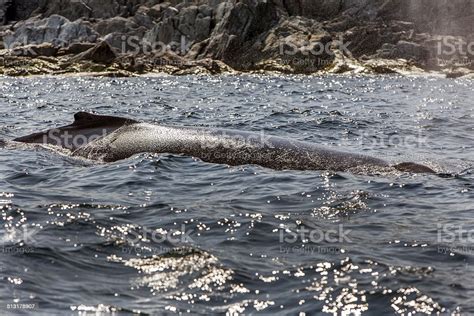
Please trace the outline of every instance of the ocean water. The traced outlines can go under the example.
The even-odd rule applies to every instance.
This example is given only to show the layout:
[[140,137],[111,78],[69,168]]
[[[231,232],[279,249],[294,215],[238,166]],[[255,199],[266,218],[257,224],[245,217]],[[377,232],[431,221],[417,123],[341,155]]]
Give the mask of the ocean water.
[[[244,76],[164,76],[116,79],[80,77],[0,78],[0,160],[0,314],[26,314],[45,315],[68,314],[94,315],[127,314],[262,314],[313,315],[317,313],[340,314],[474,314],[474,90],[473,81],[422,77],[342,77]],[[412,161],[427,164],[440,174],[368,173],[357,174],[327,171],[276,171],[253,165],[235,167],[206,163],[188,156],[143,153],[122,161],[105,164],[76,159],[41,146],[13,146],[8,139],[72,122],[74,112],[87,111],[133,118],[148,122],[192,126],[214,126],[277,135],[382,158],[392,162]]]

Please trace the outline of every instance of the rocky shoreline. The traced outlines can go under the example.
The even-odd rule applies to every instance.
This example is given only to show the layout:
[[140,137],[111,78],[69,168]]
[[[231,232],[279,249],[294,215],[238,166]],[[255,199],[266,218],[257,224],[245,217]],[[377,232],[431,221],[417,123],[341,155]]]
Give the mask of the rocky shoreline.
[[474,72],[474,4],[469,0],[440,0],[435,2],[424,0],[235,0],[228,1],[214,0],[164,1],[156,0],[0,0],[0,50],[0,75],[19,76],[50,74],[99,73],[111,76],[129,76],[154,73],[181,74],[213,74],[243,72],[277,72],[295,74],[349,73],[354,74],[407,74],[436,73],[452,77],[471,76]]

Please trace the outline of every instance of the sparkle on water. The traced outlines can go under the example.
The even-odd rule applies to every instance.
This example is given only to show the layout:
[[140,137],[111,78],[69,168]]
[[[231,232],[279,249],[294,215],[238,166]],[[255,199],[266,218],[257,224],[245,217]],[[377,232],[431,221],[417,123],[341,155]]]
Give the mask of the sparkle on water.
[[[468,233],[474,229],[472,157],[474,146],[473,81],[434,78],[254,76],[186,77],[163,76],[151,78],[112,79],[106,78],[0,78],[0,138],[7,139],[70,122],[74,113],[81,110],[129,117],[153,123],[198,126],[213,126],[267,133],[371,155],[394,162],[415,161],[456,176],[396,174],[360,174],[325,171],[275,171],[256,166],[227,167],[177,155],[144,153],[123,161],[107,164],[85,162],[45,148],[4,144],[0,149],[0,241],[0,309],[10,304],[36,304],[33,311],[45,313],[111,314],[119,311],[153,313],[266,313],[309,314],[320,312],[332,314],[357,313],[388,314],[473,313],[474,255]],[[453,234],[460,227],[466,232]]]

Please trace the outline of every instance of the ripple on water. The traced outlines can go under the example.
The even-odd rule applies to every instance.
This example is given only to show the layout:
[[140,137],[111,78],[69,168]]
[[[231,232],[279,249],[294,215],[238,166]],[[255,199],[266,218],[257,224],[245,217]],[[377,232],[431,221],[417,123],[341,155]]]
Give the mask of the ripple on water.
[[[425,78],[314,76],[165,76],[150,78],[2,78],[0,86],[0,139],[8,140],[0,145],[0,241],[0,304],[37,303],[39,313],[187,313],[300,314],[359,312],[373,314],[474,313],[471,280],[474,257],[469,241],[456,235],[455,240],[439,238],[440,228],[474,230],[472,219],[473,182],[472,171],[472,81]],[[50,148],[12,145],[8,139],[46,128],[70,123],[74,112],[83,110],[130,117],[149,122],[172,125],[212,126],[254,131],[332,146],[340,150],[366,153],[392,162],[413,161],[425,163],[450,176],[412,175],[384,170],[355,170],[351,172],[275,171],[255,166],[232,167],[205,163],[196,159],[174,155],[141,154],[108,165],[73,158]]]

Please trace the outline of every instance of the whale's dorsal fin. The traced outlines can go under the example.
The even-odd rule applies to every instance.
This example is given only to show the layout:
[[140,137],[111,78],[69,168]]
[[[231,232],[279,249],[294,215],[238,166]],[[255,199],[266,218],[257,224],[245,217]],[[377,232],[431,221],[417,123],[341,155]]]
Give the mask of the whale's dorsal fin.
[[137,123],[137,121],[131,119],[119,117],[112,116],[100,115],[95,114],[86,112],[77,112],[74,116],[74,121],[71,126],[90,126],[113,125],[123,125]]
[[80,124],[84,122],[89,122],[95,120],[96,120],[101,116],[86,112],[78,112],[74,114],[74,124]]
[[[132,119],[112,116],[99,115],[85,112],[79,112],[74,115],[74,122],[70,125],[59,127],[25,136],[16,138],[13,141],[28,143],[50,144],[66,148],[71,150],[75,150],[100,136],[108,135],[123,126],[133,124],[138,122]],[[79,139],[82,141],[77,141]]]

